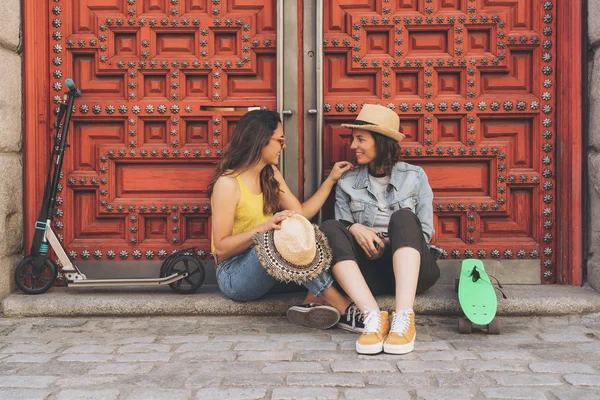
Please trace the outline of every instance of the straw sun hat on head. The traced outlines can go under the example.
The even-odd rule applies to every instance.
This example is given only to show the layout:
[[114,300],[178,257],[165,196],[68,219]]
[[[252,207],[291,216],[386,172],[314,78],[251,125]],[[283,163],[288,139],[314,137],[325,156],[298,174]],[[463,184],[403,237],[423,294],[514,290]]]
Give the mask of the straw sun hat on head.
[[307,219],[300,215],[296,214],[281,222],[281,229],[258,233],[253,237],[260,262],[270,275],[279,280],[301,284],[314,278],[330,267],[332,255],[327,239],[317,226],[312,225]]
[[392,110],[384,106],[371,104],[365,104],[354,122],[347,124],[342,124],[340,126],[355,129],[362,129],[381,134],[394,140],[399,142],[406,136],[399,131],[400,125],[400,121],[398,115]]

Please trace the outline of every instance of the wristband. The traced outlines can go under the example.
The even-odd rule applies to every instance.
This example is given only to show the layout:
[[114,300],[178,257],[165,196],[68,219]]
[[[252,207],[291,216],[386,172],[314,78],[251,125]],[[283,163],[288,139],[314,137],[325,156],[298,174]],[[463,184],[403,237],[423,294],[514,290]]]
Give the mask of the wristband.
[[342,219],[340,219],[339,222],[343,224],[345,228],[349,230],[350,228],[355,222],[350,221]]

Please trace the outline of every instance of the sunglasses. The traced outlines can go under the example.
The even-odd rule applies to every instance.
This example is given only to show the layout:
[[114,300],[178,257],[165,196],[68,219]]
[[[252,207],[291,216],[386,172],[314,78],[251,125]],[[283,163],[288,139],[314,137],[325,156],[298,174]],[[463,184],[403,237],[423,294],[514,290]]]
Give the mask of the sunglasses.
[[269,140],[274,140],[279,142],[282,149],[284,147],[285,143],[285,138],[272,138]]

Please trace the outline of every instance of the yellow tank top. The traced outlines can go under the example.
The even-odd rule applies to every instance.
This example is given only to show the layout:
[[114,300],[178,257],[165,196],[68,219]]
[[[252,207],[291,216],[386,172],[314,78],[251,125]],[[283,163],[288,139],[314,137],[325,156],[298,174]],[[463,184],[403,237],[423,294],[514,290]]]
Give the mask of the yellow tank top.
[[[253,194],[244,182],[239,175],[235,177],[240,190],[240,198],[235,211],[232,236],[248,231],[257,226],[265,222],[271,218],[272,214],[265,215],[263,212],[263,208],[264,202],[262,193],[258,194]],[[211,252],[215,253],[214,244],[211,236]],[[216,223],[213,219],[213,224]]]

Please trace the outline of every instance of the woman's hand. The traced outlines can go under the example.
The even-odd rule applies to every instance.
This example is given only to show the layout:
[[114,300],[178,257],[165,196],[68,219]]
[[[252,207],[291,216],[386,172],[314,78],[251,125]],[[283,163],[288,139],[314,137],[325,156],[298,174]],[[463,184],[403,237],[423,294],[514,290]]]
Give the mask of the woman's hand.
[[[366,226],[358,223],[356,223],[351,226],[349,230],[357,242],[370,260],[374,260],[382,256],[385,248],[384,242],[379,238],[375,229]],[[377,243],[378,249],[375,244],[375,243]]]
[[271,230],[277,230],[281,229],[281,222],[290,217],[296,213],[293,211],[288,210],[284,210],[277,213],[272,216],[269,220],[262,224],[257,227],[258,232],[265,232]]
[[334,183],[338,181],[345,172],[353,168],[353,165],[349,162],[345,161],[341,161],[335,163],[332,170],[329,175],[327,179],[331,179]]
[[282,175],[280,171],[276,165],[271,165],[275,177],[282,177]]

